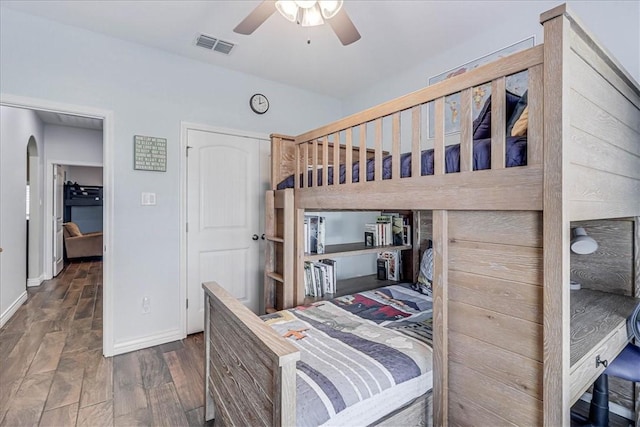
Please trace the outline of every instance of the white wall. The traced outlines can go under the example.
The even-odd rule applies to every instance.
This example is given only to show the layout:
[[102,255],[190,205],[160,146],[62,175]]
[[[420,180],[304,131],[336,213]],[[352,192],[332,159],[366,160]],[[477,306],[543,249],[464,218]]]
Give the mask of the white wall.
[[0,174],[0,247],[4,248],[0,256],[0,324],[4,324],[17,307],[20,300],[26,296],[26,217],[25,213],[26,201],[26,174],[27,146],[30,136],[34,137],[38,146],[38,151],[41,152],[44,131],[42,123],[34,112],[27,110],[0,106]]
[[68,166],[67,169],[66,181],[76,182],[81,185],[90,186],[103,186],[103,169],[100,167],[98,167]]
[[[234,72],[153,49],[2,8],[0,12],[0,89],[2,93],[42,99],[112,111],[114,119],[114,212],[112,256],[113,270],[112,285],[116,314],[113,327],[115,349],[155,336],[160,338],[180,328],[179,274],[180,246],[180,172],[179,168],[180,122],[184,121],[265,134],[272,133],[296,134],[340,118],[340,101],[241,73]],[[136,134],[168,138],[168,164],[166,173],[133,171],[133,138]],[[271,107],[267,114],[259,116],[249,111],[248,98],[257,91],[269,96]],[[157,205],[152,214],[139,205],[141,191],[157,193]],[[150,294],[156,310],[143,316],[139,308],[142,292]]]
[[102,130],[94,130],[57,125],[45,124],[44,134],[45,142],[44,147],[45,159],[45,163],[57,162],[60,164],[71,164],[82,163],[102,165],[103,161],[103,134]]
[[[430,58],[425,58],[421,64],[382,81],[351,97],[344,99],[342,104],[345,115],[351,114],[425,87],[429,78],[482,56],[534,35],[538,44],[543,43],[543,28],[539,21],[539,15],[561,3],[557,1],[519,1],[521,12],[518,16],[505,17],[504,25],[486,32],[479,37],[472,39],[461,45],[453,46],[444,54]],[[636,80],[640,82],[640,1],[566,1],[574,14],[606,49],[610,51]]]

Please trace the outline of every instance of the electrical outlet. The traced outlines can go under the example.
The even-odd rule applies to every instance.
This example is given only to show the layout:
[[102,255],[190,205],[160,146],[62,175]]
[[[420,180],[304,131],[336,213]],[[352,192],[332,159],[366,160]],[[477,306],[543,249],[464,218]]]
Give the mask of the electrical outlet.
[[150,297],[146,296],[142,298],[142,313],[145,314],[149,313],[150,311]]

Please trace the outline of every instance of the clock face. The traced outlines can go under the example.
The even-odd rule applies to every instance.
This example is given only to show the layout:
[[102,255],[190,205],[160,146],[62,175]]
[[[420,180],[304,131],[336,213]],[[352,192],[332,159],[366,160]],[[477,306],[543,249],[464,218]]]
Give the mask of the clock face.
[[250,106],[253,111],[258,114],[264,114],[269,108],[269,102],[265,95],[259,94],[254,94],[250,99]]

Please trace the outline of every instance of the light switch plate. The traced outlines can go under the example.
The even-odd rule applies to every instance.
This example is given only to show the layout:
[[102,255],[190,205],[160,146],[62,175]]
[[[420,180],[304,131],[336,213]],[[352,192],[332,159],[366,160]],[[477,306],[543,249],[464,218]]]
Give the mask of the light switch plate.
[[149,206],[156,205],[156,193],[145,192],[141,192],[141,205],[145,206]]

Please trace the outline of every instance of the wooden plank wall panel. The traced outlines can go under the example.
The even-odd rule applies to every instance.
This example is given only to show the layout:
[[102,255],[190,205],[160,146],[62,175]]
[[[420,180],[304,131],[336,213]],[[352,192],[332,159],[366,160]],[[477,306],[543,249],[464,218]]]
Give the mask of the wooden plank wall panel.
[[627,95],[617,91],[608,78],[595,70],[581,57],[572,52],[568,61],[572,74],[579,77],[570,80],[571,89],[569,93],[569,125],[570,137],[567,142],[566,151],[569,162],[566,177],[569,205],[569,215],[572,220],[632,216],[640,214],[640,205],[637,198],[640,193],[640,111],[637,99],[628,99]]
[[582,255],[571,253],[571,279],[580,283],[586,288],[628,295],[633,295],[634,266],[633,251],[633,219],[626,220],[600,220],[572,222],[571,227],[584,227],[590,237],[594,238],[598,243],[598,249],[594,254]]
[[454,331],[450,331],[451,342],[456,344],[450,346],[449,357],[451,361],[467,366],[473,366],[475,370],[481,371],[485,375],[498,381],[508,384],[520,391],[538,399],[542,399],[542,379],[541,372],[542,366],[540,362],[531,359],[500,348],[485,342]]
[[420,221],[419,226],[419,246],[422,252],[426,248],[429,240],[433,240],[433,211],[419,211],[419,217]]
[[506,280],[459,271],[450,271],[450,299],[468,304],[476,304],[484,308],[504,314],[514,316],[536,323],[542,323],[542,287],[510,280]]
[[450,425],[475,425],[478,421],[474,414],[495,425],[542,425],[543,341],[542,312],[542,216],[540,212],[474,211],[449,211],[448,216],[448,342],[449,404],[448,411]]
[[[516,425],[529,426],[540,426],[542,418],[542,405],[541,401],[480,373],[466,366],[450,361],[449,378],[450,390],[465,397],[487,411]],[[460,419],[462,414],[457,413],[452,406],[449,411],[450,425],[478,425],[474,415],[469,419]]]
[[518,282],[533,284],[540,284],[542,280],[542,267],[539,262],[542,255],[542,249],[522,246],[487,243],[460,240],[450,242],[450,253],[449,262],[455,265],[456,270],[508,280],[515,278]]
[[[541,325],[474,306],[453,301],[449,301],[449,329],[476,338],[498,347],[538,361],[542,361],[542,329]],[[454,342],[449,341],[449,347],[454,346]]]

